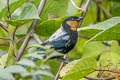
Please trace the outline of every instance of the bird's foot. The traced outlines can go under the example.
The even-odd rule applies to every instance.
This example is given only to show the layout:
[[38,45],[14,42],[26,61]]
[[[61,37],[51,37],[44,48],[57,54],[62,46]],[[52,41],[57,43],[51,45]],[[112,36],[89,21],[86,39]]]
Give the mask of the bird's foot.
[[69,61],[65,59],[61,58],[57,58],[58,61],[63,62],[67,64],[69,63]]

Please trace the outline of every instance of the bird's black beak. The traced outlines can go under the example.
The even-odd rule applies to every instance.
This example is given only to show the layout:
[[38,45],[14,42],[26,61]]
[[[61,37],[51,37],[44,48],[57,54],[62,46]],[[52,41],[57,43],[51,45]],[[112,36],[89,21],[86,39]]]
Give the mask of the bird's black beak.
[[81,22],[79,21],[83,19],[83,17],[80,17],[76,20],[79,22]]

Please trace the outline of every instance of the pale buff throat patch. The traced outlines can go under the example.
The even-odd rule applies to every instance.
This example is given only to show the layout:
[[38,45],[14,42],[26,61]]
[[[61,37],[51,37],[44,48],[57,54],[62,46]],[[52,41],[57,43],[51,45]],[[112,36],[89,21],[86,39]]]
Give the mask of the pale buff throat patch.
[[80,24],[76,21],[67,21],[66,23],[68,24],[71,29],[72,30],[76,31],[79,25]]

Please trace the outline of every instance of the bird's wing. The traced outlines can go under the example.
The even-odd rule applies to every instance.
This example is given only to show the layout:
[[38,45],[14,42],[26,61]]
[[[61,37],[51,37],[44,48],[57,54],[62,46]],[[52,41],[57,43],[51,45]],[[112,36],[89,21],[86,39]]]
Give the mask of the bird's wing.
[[[71,37],[67,34],[60,36],[57,38],[55,38],[49,41],[49,39],[44,43],[42,44],[45,45],[53,45],[53,48],[57,49],[65,47],[68,45],[70,38]],[[56,34],[56,36],[57,36],[57,35]]]

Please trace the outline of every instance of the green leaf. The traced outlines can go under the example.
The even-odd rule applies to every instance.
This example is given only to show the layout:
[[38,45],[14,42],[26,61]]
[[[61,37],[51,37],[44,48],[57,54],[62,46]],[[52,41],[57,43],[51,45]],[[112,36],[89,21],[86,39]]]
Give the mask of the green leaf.
[[[117,67],[116,66],[120,68],[120,64],[119,63],[120,59],[120,55],[118,53],[114,52],[110,51],[112,52],[109,51],[107,51],[103,53],[100,58],[99,63],[102,65],[100,66],[106,67],[104,66],[108,66],[112,69]],[[107,70],[107,67],[106,68]]]
[[15,65],[5,68],[5,71],[12,74],[13,73],[18,73],[22,75],[20,76],[24,76],[29,75],[29,74],[24,67],[18,65]]
[[61,55],[61,57],[65,54],[59,53],[54,51],[54,53],[52,53],[47,57],[49,58],[56,57],[60,57]]
[[81,59],[80,59],[67,64],[61,71],[60,74],[61,77],[63,77],[62,80],[80,80],[78,79],[82,78],[87,75],[94,71],[95,67],[96,69],[97,64],[95,59],[90,57],[85,58]]
[[[96,40],[111,40],[115,39],[116,40],[120,39],[120,32],[119,34],[120,30],[120,26],[119,28],[120,24],[119,26],[120,21],[120,17],[114,17],[112,18],[107,20],[103,22],[97,23],[99,24],[92,25],[85,27],[79,29],[78,31],[85,30],[83,31],[90,30],[86,33],[90,33],[87,35],[92,35],[92,38],[89,40],[87,41]],[[93,31],[95,31],[99,32],[97,33]],[[94,33],[94,37],[93,35]],[[82,32],[81,33],[82,35]]]
[[[1,5],[0,6],[0,20],[3,18],[7,17],[8,13],[7,3],[6,5],[7,1],[5,0],[0,0]],[[26,0],[10,0],[10,11],[11,13],[15,11],[13,10],[15,10],[23,4]]]
[[39,54],[41,53],[44,53],[45,55],[45,51],[35,51],[37,52],[30,53],[24,56],[27,57],[32,57],[37,58],[41,60],[43,59],[43,56]]
[[2,69],[1,71],[0,69],[0,80],[15,80],[13,76],[13,75],[6,71]]
[[84,46],[83,45],[83,50],[82,57],[93,57],[97,58],[104,49],[104,47],[102,43],[103,42],[97,41],[93,41],[88,43]]
[[18,20],[32,19],[40,19],[38,13],[38,12],[34,4],[30,3],[27,3],[24,8],[19,17],[18,15],[18,18],[14,18]]
[[63,0],[65,1],[61,0],[47,0],[44,8],[40,17],[43,19],[41,20],[46,20],[52,16],[52,18],[61,17],[59,16],[64,16],[66,14],[66,10],[68,5],[68,0]]
[[32,75],[43,75],[47,76],[54,77],[50,72],[43,70],[45,71],[39,70],[34,72],[33,71]]
[[28,59],[23,59],[18,62],[16,63],[18,64],[27,66],[34,67],[35,67],[35,66],[34,62]]
[[17,27],[18,26],[23,24],[29,21],[27,20],[6,20],[7,23]]
[[10,66],[10,65],[14,64],[15,57],[14,54],[14,49],[12,41],[11,40],[10,45],[8,52],[8,55],[6,63],[6,66]]
[[9,54],[6,54],[1,57],[0,58],[0,69],[5,67],[8,55]]
[[[110,11],[113,17],[114,16],[120,16],[119,12],[120,14],[120,3],[118,2],[114,2],[110,9]],[[116,0],[112,0],[114,1]],[[118,1],[119,1],[120,0],[118,0]],[[117,11],[117,12],[116,13],[116,11]]]

